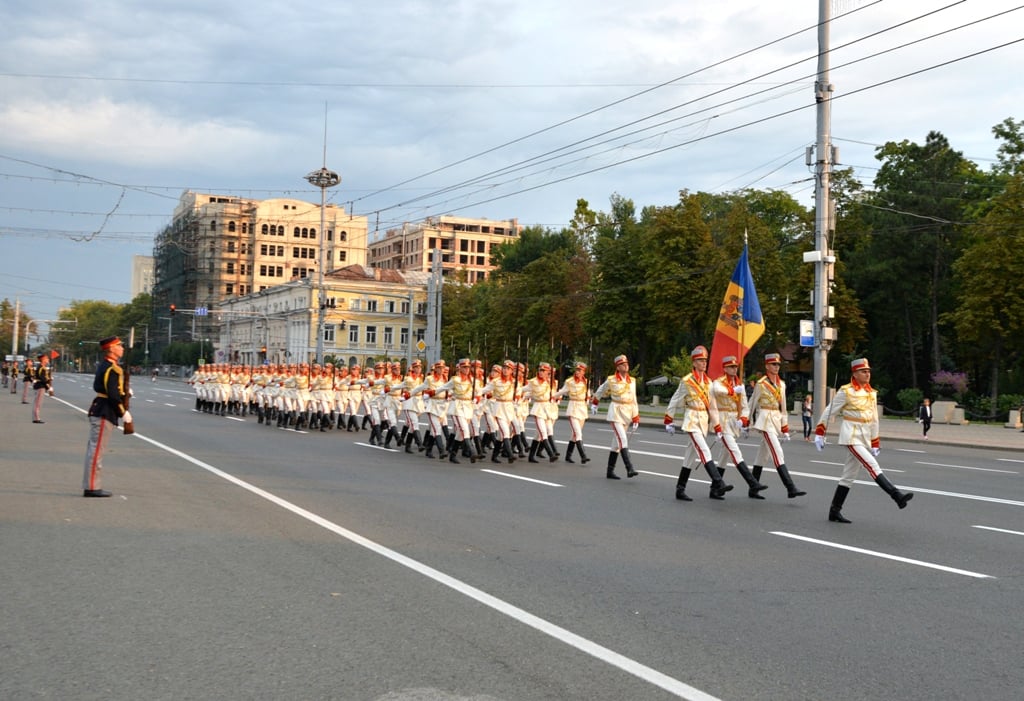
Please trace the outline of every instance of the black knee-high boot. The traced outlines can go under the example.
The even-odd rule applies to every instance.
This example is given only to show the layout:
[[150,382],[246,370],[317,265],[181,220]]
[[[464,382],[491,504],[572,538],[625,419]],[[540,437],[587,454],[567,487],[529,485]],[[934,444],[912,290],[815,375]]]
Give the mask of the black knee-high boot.
[[472,459],[472,463],[473,462],[484,459],[485,455],[484,450],[482,443],[482,438],[479,436],[474,436],[472,442],[475,450],[475,454]]
[[553,462],[557,461],[560,456],[557,450],[557,447],[552,436],[548,436],[545,440],[550,455],[549,462]]
[[832,522],[845,523],[851,523],[851,521],[845,518],[841,512],[842,507],[849,492],[849,487],[838,485],[834,494],[829,513],[828,520]]
[[434,440],[439,452],[439,459],[441,460],[445,459],[446,447],[446,440],[441,436],[434,436]]
[[404,446],[404,452],[409,453],[413,453],[412,447],[414,436],[414,434],[410,432],[407,432],[405,437]]
[[686,487],[691,473],[691,469],[684,466],[681,469],[677,480],[676,491],[675,495],[677,500],[686,501],[693,501],[686,493]]
[[530,447],[529,452],[528,462],[533,463],[538,463],[537,456],[538,450],[540,445],[535,438],[531,443]]
[[710,499],[720,500],[724,499],[724,494],[733,489],[733,486],[725,484],[713,460],[704,463],[704,468],[712,482],[710,490]]
[[408,425],[403,425],[402,430],[399,437],[397,442],[397,446],[402,446],[406,444],[406,440],[409,430]]
[[503,447],[501,442],[497,440],[494,440],[493,445],[491,456],[491,462],[496,463],[500,463],[499,456]]
[[610,451],[609,453],[606,471],[606,478],[616,480],[622,479],[617,475],[615,473],[615,466],[619,456],[619,453],[615,451]]
[[430,458],[434,458],[433,451],[435,441],[434,437],[432,433],[427,433],[424,438],[424,442],[423,446],[425,451],[425,457]]
[[449,447],[448,458],[449,462],[457,464],[461,464],[457,456],[459,449],[461,445],[462,441],[456,440],[449,440]]
[[[755,465],[752,470],[752,478],[759,483],[762,474],[763,466]],[[762,500],[765,498],[758,492],[761,490],[756,490],[751,487],[748,491],[748,498]]]
[[572,455],[575,449],[576,445],[574,441],[570,441],[568,445],[566,454],[565,458],[565,462],[570,463],[576,462],[572,460]]
[[907,503],[914,497],[913,493],[904,493],[899,491],[888,479],[884,474],[879,473],[875,480],[878,485],[896,502],[900,509],[906,508]]
[[758,480],[754,478],[744,461],[742,461],[736,465],[737,470],[741,476],[748,485],[748,496],[752,493],[756,494],[758,492],[768,488],[766,487],[768,486],[760,484]]
[[806,492],[799,490],[795,485],[791,477],[785,464],[780,464],[777,468],[780,478],[787,490],[787,497],[791,499],[801,496],[806,495]]
[[631,457],[628,448],[622,448],[620,452],[625,466],[627,470],[627,478],[637,477],[638,473],[635,469],[631,461]]
[[502,440],[501,446],[507,458],[508,465],[514,463],[516,459],[516,456],[512,448],[511,441],[506,438]]
[[584,451],[584,446],[581,440],[575,442],[577,450],[581,459],[581,463],[586,464],[590,460],[587,456]]
[[372,425],[372,421],[370,416],[369,414],[364,416],[361,427],[364,431],[367,427],[369,423]]

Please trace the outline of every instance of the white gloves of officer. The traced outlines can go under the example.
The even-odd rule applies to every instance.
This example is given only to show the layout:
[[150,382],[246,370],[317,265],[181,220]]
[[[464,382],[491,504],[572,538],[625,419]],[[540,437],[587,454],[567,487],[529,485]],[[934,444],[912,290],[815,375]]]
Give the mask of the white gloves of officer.
[[598,412],[598,405],[596,404],[591,403],[590,407],[590,411],[591,415],[596,415]]
[[787,432],[782,434],[782,436],[783,440],[787,442],[791,441],[791,437],[790,433]]
[[814,439],[815,447],[819,452],[823,450],[825,443],[825,437],[820,435],[815,434]]
[[670,434],[670,435],[674,435],[676,429],[675,428],[674,424],[666,424],[665,427],[666,432]]
[[880,454],[880,448],[878,447],[872,447],[871,450],[872,455],[876,457]]
[[133,398],[135,396],[134,392],[132,388],[129,388],[128,391],[128,396]]
[[132,416],[130,412],[131,411],[125,411],[125,412],[122,417],[123,422],[126,423],[132,423]]

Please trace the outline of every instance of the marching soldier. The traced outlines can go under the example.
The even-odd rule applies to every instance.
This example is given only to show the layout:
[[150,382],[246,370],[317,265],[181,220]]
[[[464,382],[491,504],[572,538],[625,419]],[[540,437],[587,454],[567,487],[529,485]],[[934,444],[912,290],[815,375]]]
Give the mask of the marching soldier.
[[879,422],[877,408],[877,393],[870,385],[871,370],[867,358],[860,358],[851,362],[852,381],[841,387],[819,420],[815,433],[815,445],[818,451],[824,450],[826,425],[837,415],[843,419],[838,444],[847,446],[848,453],[842,474],[832,500],[829,512],[829,521],[841,523],[852,523],[840,513],[859,469],[863,466],[875,482],[903,509],[915,495],[899,491],[887,478],[876,459],[880,452]]
[[781,356],[777,353],[767,353],[765,357],[765,375],[756,382],[748,407],[748,412],[756,408],[757,414],[754,429],[760,432],[763,440],[758,452],[753,470],[753,477],[759,481],[764,462],[770,459],[775,467],[790,499],[807,494],[796,487],[785,464],[785,458],[779,439],[790,441],[785,382],[780,378]]
[[590,461],[585,453],[583,443],[583,428],[588,416],[589,387],[586,376],[587,366],[584,362],[576,362],[573,375],[565,380],[561,389],[551,396],[559,398],[568,397],[568,402],[565,414],[570,426],[570,438],[566,454],[565,461],[569,463],[573,463],[572,457],[574,449],[579,452],[580,460],[584,464]]
[[[711,379],[706,373],[709,351],[703,346],[697,346],[691,353],[692,371],[682,379],[666,410],[664,422],[669,433],[674,433],[674,416],[677,408],[683,408],[682,430],[689,434],[696,461],[702,465],[711,479],[710,499],[724,500],[724,494],[733,488],[725,484],[716,466],[706,441],[706,436],[710,426],[716,426],[716,435],[721,436],[717,407],[711,397]],[[675,496],[678,500],[692,501],[685,491],[691,472],[685,460],[677,480]]]
[[501,366],[493,365],[490,380],[480,391],[485,398],[489,396],[492,403],[491,414],[497,429],[494,439],[494,446],[491,457],[492,462],[499,463],[499,456],[503,451],[509,464],[515,463],[516,456],[511,443],[513,432],[512,423],[514,419],[514,397],[518,386],[514,377],[516,364],[510,360],[506,360]]
[[631,478],[638,475],[631,461],[628,449],[628,439],[627,426],[631,426],[634,431],[639,427],[640,416],[636,393],[636,383],[629,373],[629,364],[627,356],[619,355],[614,359],[615,373],[607,378],[593,394],[592,402],[596,406],[601,398],[607,393],[611,399],[607,413],[607,420],[611,425],[614,437],[608,459],[606,477],[615,480],[621,479],[615,474],[615,466],[620,453],[627,470],[627,477]]
[[557,418],[558,405],[552,401],[552,387],[550,379],[551,367],[549,363],[541,362],[537,368],[537,374],[526,383],[523,389],[523,398],[532,402],[529,411],[529,416],[533,417],[534,428],[536,437],[531,442],[528,461],[532,463],[537,463],[538,446],[544,444],[549,454],[549,462],[554,462],[558,458],[550,430],[551,412]]
[[[735,356],[724,356],[723,361],[723,374],[711,384],[711,398],[719,411],[719,425],[714,427],[716,435],[720,435],[724,446],[741,476],[748,485],[748,497],[756,499],[763,499],[759,492],[767,488],[754,478],[745,462],[736,439],[742,431],[745,436],[749,425],[748,401],[742,380],[738,376],[739,362]],[[719,468],[724,477],[725,466],[724,462]]]
[[[475,406],[474,387],[474,380],[469,358],[458,360],[456,376],[444,383],[424,390],[423,394],[432,398],[443,392],[450,391],[453,401],[450,415],[453,420],[455,432],[448,445],[448,458],[450,462],[459,464],[457,454],[461,448],[468,445],[472,438],[470,426]],[[476,450],[477,446],[473,446],[474,450],[470,450],[470,459],[473,464],[483,456]]]
[[410,396],[415,396],[421,394],[428,398],[426,409],[430,431],[425,438],[424,443],[426,449],[425,457],[432,458],[434,445],[438,447],[440,460],[445,458],[445,449],[444,430],[447,419],[447,393],[441,389],[446,382],[443,363],[439,361],[433,364],[431,372],[420,385],[410,390]]
[[403,443],[405,434],[399,434],[399,417],[402,411],[403,395],[405,391],[405,376],[401,373],[401,362],[391,362],[390,370],[385,387],[386,393],[383,400],[384,421],[386,425],[386,435],[383,446],[390,449],[392,440],[396,439],[399,446]]
[[419,451],[425,450],[418,430],[419,416],[425,409],[421,395],[412,396],[411,391],[423,382],[422,369],[422,362],[416,358],[412,363],[403,383],[402,417],[404,422],[403,431],[405,453],[412,453],[412,445],[414,441]]

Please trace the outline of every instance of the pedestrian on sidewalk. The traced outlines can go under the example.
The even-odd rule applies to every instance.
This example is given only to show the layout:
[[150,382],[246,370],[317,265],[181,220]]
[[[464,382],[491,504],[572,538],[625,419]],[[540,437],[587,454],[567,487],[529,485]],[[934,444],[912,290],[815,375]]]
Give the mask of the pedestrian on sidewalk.
[[932,421],[932,412],[930,399],[926,397],[923,399],[923,403],[919,411],[918,423],[922,424],[923,436],[924,440],[928,440],[928,431],[930,430]]
[[802,417],[804,438],[806,442],[810,442],[813,431],[813,394],[809,393],[805,395],[802,405]]
[[125,352],[120,339],[115,336],[102,339],[99,344],[105,358],[98,364],[93,384],[96,395],[88,411],[90,426],[90,433],[85,457],[83,481],[83,497],[110,497],[112,492],[101,489],[102,456],[110,434],[122,418],[126,424],[132,423],[132,417],[126,406],[126,393],[124,383],[124,372],[118,363]]
[[848,455],[829,510],[829,521],[841,523],[852,523],[840,512],[861,466],[864,467],[875,482],[903,509],[913,497],[913,493],[901,493],[886,477],[876,459],[880,452],[879,423],[877,407],[877,393],[870,385],[871,370],[867,358],[860,358],[851,362],[852,379],[850,383],[841,387],[821,417],[816,428],[815,445],[818,451],[823,450],[827,425],[835,415],[843,418],[838,443],[847,447]]

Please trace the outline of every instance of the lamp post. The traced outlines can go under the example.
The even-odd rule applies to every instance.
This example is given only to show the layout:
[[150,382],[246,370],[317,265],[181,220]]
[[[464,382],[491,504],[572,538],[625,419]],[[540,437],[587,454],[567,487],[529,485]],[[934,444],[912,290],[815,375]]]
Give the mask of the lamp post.
[[318,274],[318,314],[316,352],[316,364],[323,364],[324,352],[324,338],[325,312],[326,302],[324,292],[325,246],[326,237],[325,232],[325,197],[326,189],[338,185],[341,181],[341,177],[335,172],[327,169],[325,164],[322,168],[306,175],[305,179],[313,185],[321,189],[319,253]]

